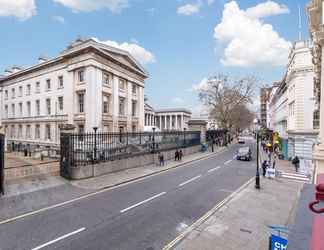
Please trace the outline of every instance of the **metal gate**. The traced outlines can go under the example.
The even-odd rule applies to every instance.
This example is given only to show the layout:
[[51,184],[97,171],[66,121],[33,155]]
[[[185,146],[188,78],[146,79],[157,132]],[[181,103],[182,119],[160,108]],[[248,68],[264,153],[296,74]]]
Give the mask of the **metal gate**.
[[70,166],[72,162],[71,161],[71,145],[70,135],[69,134],[62,133],[60,139],[60,175],[65,178],[70,179]]
[[4,154],[5,136],[2,134],[0,134],[0,194],[4,194]]

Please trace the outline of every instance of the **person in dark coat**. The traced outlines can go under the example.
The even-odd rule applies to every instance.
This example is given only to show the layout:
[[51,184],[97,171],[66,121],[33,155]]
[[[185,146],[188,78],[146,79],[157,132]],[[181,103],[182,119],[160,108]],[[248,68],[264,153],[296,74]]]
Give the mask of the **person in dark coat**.
[[183,155],[183,153],[181,149],[180,148],[179,155],[179,159],[181,162]]
[[295,167],[296,172],[298,172],[299,166],[300,161],[297,155],[293,158],[292,162]]
[[176,149],[174,159],[175,161],[179,160],[179,151],[177,150]]
[[262,164],[262,171],[263,169],[262,174],[264,178],[266,174],[266,170],[268,166],[268,165],[266,160],[264,160]]

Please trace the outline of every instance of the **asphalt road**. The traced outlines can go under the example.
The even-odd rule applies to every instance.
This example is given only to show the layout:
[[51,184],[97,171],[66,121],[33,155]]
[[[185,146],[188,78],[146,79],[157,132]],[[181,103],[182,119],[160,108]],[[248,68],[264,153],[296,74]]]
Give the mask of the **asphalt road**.
[[190,163],[183,167],[178,168],[111,190],[77,201],[67,205],[55,208],[26,217],[7,224],[0,225],[0,250],[25,249],[33,250],[44,249],[73,249],[77,250],[84,249],[94,250],[108,249],[153,250],[160,249],[172,240],[186,228],[251,178],[255,173],[255,161],[249,162],[238,161],[234,158],[238,145],[234,145],[224,152],[210,158]]

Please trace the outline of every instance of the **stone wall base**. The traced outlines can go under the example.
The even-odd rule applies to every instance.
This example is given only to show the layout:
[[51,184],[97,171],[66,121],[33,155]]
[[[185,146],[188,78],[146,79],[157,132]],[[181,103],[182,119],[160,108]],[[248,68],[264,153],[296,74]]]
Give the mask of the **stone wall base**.
[[[135,157],[117,160],[105,162],[97,164],[84,166],[73,167],[71,168],[70,177],[72,180],[76,180],[94,177],[124,170],[133,168],[155,164],[159,162],[157,154],[148,154],[144,155],[138,156]],[[196,153],[200,151],[201,147],[200,145],[183,149],[184,156]],[[175,150],[168,151],[164,151],[163,154],[165,160],[169,160],[174,158],[174,154]]]

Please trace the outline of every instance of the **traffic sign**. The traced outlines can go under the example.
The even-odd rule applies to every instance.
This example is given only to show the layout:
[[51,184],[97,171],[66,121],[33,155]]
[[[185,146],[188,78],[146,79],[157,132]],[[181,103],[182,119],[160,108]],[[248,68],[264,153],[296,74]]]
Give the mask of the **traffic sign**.
[[287,248],[288,240],[272,234],[271,237],[271,250],[286,250]]

